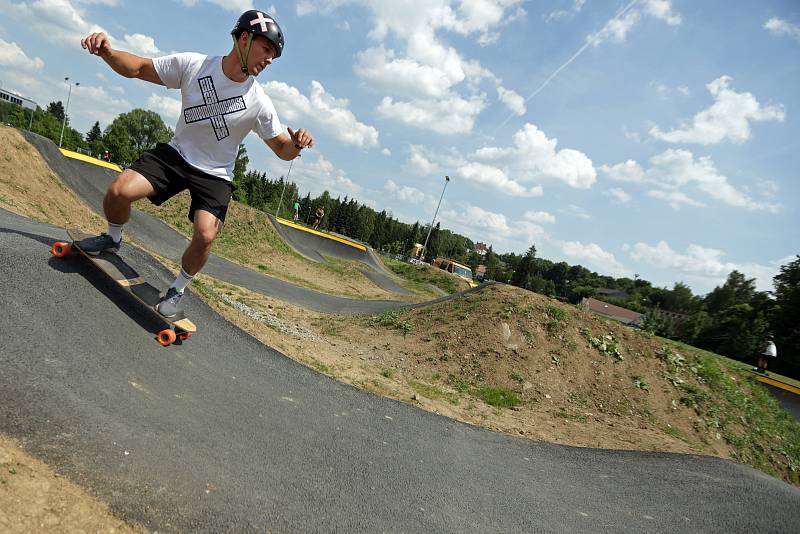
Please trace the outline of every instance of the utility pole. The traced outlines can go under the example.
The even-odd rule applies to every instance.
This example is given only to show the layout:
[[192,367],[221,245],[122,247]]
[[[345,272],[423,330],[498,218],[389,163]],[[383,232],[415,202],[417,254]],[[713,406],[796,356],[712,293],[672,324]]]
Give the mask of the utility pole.
[[[59,143],[59,148],[61,148],[63,140],[64,133],[66,120],[71,96],[71,91],[73,84],[69,83],[69,77],[65,77],[65,81],[69,84],[68,100],[64,111],[64,115],[62,123],[62,126]],[[74,85],[77,87],[81,84],[77,81]]]
[[442,200],[445,191],[448,184],[450,180],[449,176],[445,176],[445,183],[435,212],[427,235],[421,252],[421,259],[423,259],[426,252],[427,246],[428,241]]

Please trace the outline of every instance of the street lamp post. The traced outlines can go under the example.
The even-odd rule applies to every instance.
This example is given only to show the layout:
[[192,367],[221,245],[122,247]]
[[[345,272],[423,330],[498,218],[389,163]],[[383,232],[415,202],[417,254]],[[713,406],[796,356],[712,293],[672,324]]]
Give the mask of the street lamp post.
[[423,259],[426,252],[427,244],[440,206],[446,187],[450,180],[449,176],[445,176],[446,181],[442,192],[433,218],[420,255]]
[[[71,95],[71,91],[73,84],[69,83],[69,77],[65,77],[65,81],[69,84],[68,100],[64,111],[64,115],[62,123],[62,126],[59,143],[59,149],[62,145],[66,121]],[[74,85],[77,87],[81,84],[77,81]]]

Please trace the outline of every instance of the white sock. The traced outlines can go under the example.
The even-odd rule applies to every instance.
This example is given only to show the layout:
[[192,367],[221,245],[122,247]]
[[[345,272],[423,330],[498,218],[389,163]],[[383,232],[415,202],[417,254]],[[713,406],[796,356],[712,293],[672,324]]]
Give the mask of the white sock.
[[108,234],[117,244],[121,241],[123,229],[124,224],[116,224],[108,222]]
[[175,280],[170,287],[175,288],[177,292],[182,293],[193,278],[193,275],[190,275],[182,268],[179,274]]

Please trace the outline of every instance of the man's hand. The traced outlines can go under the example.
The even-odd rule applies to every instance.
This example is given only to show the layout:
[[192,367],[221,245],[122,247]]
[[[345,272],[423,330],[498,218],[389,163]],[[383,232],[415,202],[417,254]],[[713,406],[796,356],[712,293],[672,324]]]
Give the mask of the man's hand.
[[90,35],[81,40],[81,44],[82,48],[87,49],[91,54],[100,56],[111,51],[110,42],[106,34],[102,32],[97,32]]
[[297,149],[311,148],[314,144],[314,140],[313,135],[309,132],[302,128],[296,131],[291,128],[287,128],[289,134],[294,144]]

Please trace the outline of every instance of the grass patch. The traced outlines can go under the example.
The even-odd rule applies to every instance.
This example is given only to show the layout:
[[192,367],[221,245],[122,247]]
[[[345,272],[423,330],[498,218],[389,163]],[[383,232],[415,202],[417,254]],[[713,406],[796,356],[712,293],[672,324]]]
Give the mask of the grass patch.
[[449,393],[435,386],[414,380],[408,380],[407,383],[416,393],[427,398],[435,400],[444,400],[454,405],[458,405],[460,401],[459,396],[453,393]]
[[401,313],[395,310],[390,310],[377,315],[366,316],[362,319],[367,326],[373,327],[378,326],[396,329],[402,331],[404,335],[410,332],[412,329],[411,323],[404,318]]
[[487,386],[476,388],[476,395],[487,404],[496,407],[510,408],[521,404],[521,400],[515,392],[502,388]]
[[461,289],[456,279],[448,273],[434,268],[427,265],[418,265],[401,262],[384,256],[382,260],[387,267],[393,272],[408,281],[414,288],[428,292],[425,288],[429,285],[433,285],[449,294],[455,293]]

